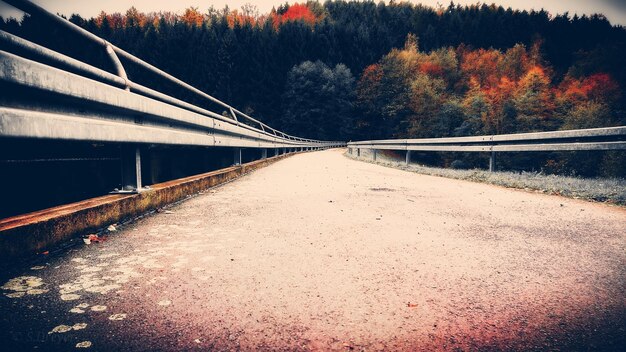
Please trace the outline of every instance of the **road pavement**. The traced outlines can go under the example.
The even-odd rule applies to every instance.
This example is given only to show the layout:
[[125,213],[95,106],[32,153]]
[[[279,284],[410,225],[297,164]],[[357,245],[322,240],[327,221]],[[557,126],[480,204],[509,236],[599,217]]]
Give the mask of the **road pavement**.
[[105,242],[79,246],[4,270],[0,277],[0,339],[7,350],[72,350],[84,348],[95,351],[277,350],[620,350],[626,342],[626,212],[623,208],[457,180],[425,176],[348,159],[338,149],[296,155],[152,215],[114,229]]

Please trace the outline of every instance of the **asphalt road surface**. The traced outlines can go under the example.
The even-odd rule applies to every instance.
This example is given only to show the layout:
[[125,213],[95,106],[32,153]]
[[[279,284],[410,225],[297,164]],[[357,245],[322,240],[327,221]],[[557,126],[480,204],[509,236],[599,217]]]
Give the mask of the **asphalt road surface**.
[[340,149],[294,156],[112,232],[106,242],[78,246],[63,253],[3,271],[0,275],[0,337],[2,350],[72,350],[83,348],[95,351],[280,350],[623,350],[626,339],[626,211],[622,208],[468,182],[420,175],[344,158]]

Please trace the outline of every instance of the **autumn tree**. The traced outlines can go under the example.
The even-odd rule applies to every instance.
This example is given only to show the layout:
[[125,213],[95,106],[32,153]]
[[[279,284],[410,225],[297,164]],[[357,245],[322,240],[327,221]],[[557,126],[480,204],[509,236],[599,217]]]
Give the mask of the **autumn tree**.
[[519,115],[517,121],[518,126],[517,130],[521,132],[555,130],[560,124],[554,113],[554,97],[550,79],[541,66],[533,66],[522,78],[518,84],[517,90],[515,94],[514,102]]

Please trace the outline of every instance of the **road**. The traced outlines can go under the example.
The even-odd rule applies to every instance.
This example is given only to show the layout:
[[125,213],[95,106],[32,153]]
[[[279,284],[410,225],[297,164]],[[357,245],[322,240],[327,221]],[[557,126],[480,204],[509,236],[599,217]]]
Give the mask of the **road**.
[[75,247],[60,254],[2,272],[0,304],[0,338],[9,349],[70,350],[83,346],[93,351],[268,350],[621,350],[626,338],[626,210],[616,207],[469,182],[426,176],[347,159],[339,149],[296,155],[111,232],[106,242]]

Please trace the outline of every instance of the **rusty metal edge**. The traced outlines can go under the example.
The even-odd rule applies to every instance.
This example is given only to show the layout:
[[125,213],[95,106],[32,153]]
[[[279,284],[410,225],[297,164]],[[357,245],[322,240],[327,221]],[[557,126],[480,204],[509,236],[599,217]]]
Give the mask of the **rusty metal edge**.
[[166,205],[179,201],[199,192],[230,181],[289,156],[297,154],[300,152],[280,155],[206,173],[152,185],[150,190],[138,194],[126,195],[107,195],[12,217],[0,220],[0,263],[7,262],[20,257],[26,257],[40,253],[51,247],[80,235],[95,231],[113,223],[117,223],[123,220],[135,218]]

